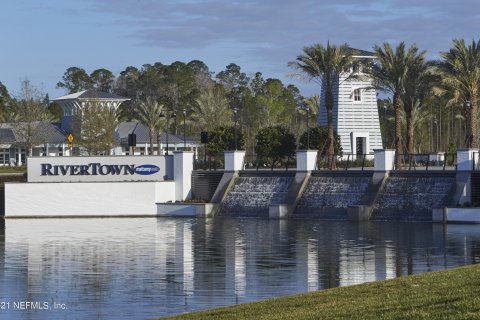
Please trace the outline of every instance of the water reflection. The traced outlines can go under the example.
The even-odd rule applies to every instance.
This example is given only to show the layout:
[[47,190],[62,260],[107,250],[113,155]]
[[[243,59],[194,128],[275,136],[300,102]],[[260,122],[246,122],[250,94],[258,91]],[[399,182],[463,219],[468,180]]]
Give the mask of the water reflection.
[[[49,302],[50,310],[14,310],[11,304],[9,310],[0,310],[0,319],[23,317],[33,319],[76,318],[87,319],[140,319],[245,302],[277,296],[386,279],[409,274],[424,272],[477,262],[480,257],[480,228],[476,226],[396,223],[353,223],[342,221],[284,221],[224,219],[209,220],[154,218],[124,219],[57,219],[7,220],[5,228],[0,231],[0,300]],[[54,303],[67,305],[67,310],[53,309]]]

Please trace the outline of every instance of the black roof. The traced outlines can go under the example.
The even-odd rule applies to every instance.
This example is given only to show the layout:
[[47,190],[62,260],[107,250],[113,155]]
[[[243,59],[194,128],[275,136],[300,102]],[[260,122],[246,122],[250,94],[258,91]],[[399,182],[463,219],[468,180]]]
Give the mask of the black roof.
[[[136,140],[137,144],[150,143],[149,130],[147,126],[141,123],[137,122],[124,122],[119,124],[117,128],[118,137],[121,142],[127,141],[128,135],[133,133],[136,134]],[[169,132],[168,137],[169,143],[174,144],[178,144],[183,143],[183,135],[176,135]],[[200,143],[198,138],[186,136],[185,138],[186,142],[191,143]],[[167,133],[163,132],[160,136],[162,143],[167,140]],[[154,140],[156,144],[157,131],[155,131],[154,136]]]

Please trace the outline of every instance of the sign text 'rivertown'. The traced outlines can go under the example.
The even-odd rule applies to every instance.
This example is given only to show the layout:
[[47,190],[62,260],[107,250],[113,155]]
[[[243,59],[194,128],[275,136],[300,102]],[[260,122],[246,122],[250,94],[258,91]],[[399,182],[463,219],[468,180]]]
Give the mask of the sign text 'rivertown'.
[[154,174],[160,171],[159,167],[154,165],[148,164],[137,166],[133,164],[128,165],[126,164],[109,164],[93,163],[78,165],[54,165],[46,163],[41,163],[41,176],[65,176],[69,175],[74,176],[83,176],[90,175],[94,176],[99,175],[132,175],[136,174],[145,175],[149,175]]

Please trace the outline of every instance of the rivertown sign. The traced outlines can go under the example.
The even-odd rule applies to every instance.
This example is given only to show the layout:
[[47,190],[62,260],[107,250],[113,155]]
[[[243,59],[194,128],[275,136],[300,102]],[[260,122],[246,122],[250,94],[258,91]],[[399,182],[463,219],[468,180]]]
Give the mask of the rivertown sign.
[[117,165],[97,163],[90,163],[86,165],[53,165],[49,163],[41,163],[41,176],[60,176],[58,175],[66,176],[103,175],[131,175],[135,174],[146,175],[154,174],[160,171],[160,169],[157,165],[146,164],[138,166],[125,164]]
[[166,172],[166,159],[162,156],[149,156],[139,157],[119,156],[115,157],[107,156],[105,157],[59,157],[57,158],[49,157],[47,162],[45,157],[29,157],[27,162],[28,176],[28,182],[98,182],[133,181],[159,181],[168,180],[168,176],[172,173]]

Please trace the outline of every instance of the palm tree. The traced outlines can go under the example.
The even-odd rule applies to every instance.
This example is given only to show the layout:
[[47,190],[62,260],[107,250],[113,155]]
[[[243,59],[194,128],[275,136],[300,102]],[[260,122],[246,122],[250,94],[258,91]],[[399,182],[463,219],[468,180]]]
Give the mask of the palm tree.
[[[429,130],[428,126],[428,122],[436,118],[431,112],[427,106],[422,104],[423,105],[416,103],[409,116],[410,120],[408,118],[406,111],[402,109],[402,124],[407,126],[407,121],[410,121],[410,125],[416,136],[421,135],[422,131]],[[417,149],[420,148],[420,144],[416,140],[411,143],[417,143]],[[426,133],[425,136],[429,136]]]
[[223,89],[217,86],[211,86],[201,94],[195,101],[196,102],[192,107],[191,121],[199,130],[211,132],[216,127],[224,125],[228,125],[231,123],[232,115],[232,111],[229,107],[229,103],[227,98]]
[[303,100],[305,104],[309,109],[309,113],[310,119],[308,119],[314,123],[317,121],[318,114],[320,106],[320,96],[316,95],[311,96],[304,99]]
[[464,39],[453,39],[453,47],[450,51],[441,53],[443,61],[440,65],[440,69],[443,71],[442,76],[443,83],[455,92],[456,99],[462,102],[470,101],[470,104],[464,103],[467,121],[467,130],[465,144],[466,148],[478,148],[479,146],[477,127],[478,93],[480,85],[480,41],[476,42],[473,39],[471,44],[466,46]]
[[348,72],[353,63],[355,51],[350,48],[345,44],[339,46],[331,45],[328,41],[326,48],[320,44],[315,44],[311,46],[302,48],[304,54],[297,56],[296,61],[289,62],[289,66],[302,72],[307,79],[318,83],[324,91],[325,102],[324,102],[327,112],[327,128],[328,132],[327,147],[327,154],[329,161],[329,167],[335,168],[334,149],[335,142],[334,138],[333,119],[334,96],[333,91],[336,84],[337,84],[342,73]]
[[[160,133],[162,128],[163,130],[164,106],[156,101],[150,97],[147,97],[145,100],[140,102],[139,107],[137,111],[137,119],[148,127],[149,131],[150,149],[150,155],[154,155],[154,150],[153,145],[155,129]],[[160,154],[160,145],[157,137],[157,144],[158,154]]]
[[422,107],[432,92],[435,78],[428,63],[425,59],[425,50],[419,54],[415,56],[411,67],[409,67],[406,73],[404,90],[402,98],[403,102],[403,107],[405,112],[407,132],[407,153],[412,156],[415,152],[414,141],[414,113],[419,114],[415,111]]
[[410,69],[415,67],[424,57],[424,52],[418,53],[418,49],[414,43],[407,51],[404,42],[401,42],[394,52],[389,43],[384,43],[383,48],[376,45],[374,49],[377,62],[372,65],[370,72],[374,79],[377,88],[393,95],[393,104],[395,112],[395,164],[396,168],[400,168],[402,161],[403,148],[402,133],[402,109],[404,105],[403,97],[405,96],[405,87],[409,77]]

